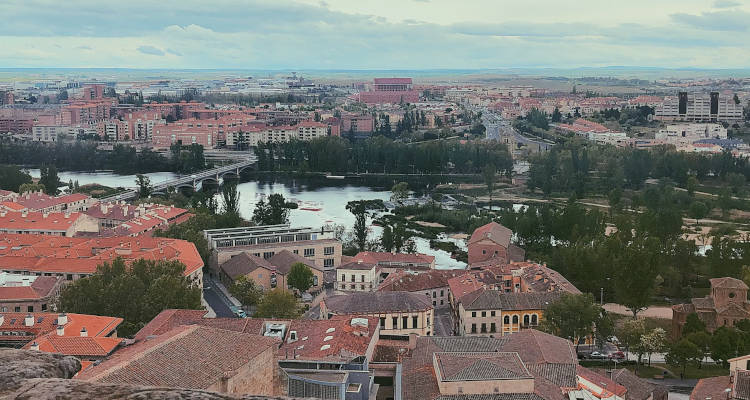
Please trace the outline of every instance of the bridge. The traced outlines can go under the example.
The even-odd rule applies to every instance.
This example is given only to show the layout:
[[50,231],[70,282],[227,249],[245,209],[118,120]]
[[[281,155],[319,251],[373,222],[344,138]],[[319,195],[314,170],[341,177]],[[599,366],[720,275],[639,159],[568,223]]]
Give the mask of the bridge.
[[[238,177],[243,170],[250,168],[256,163],[257,157],[253,155],[244,160],[232,164],[226,165],[184,176],[174,179],[158,183],[153,185],[152,194],[166,194],[169,188],[179,189],[182,188],[188,188],[197,189],[198,185],[206,181],[213,181],[219,184],[222,178],[228,175],[232,175]],[[136,188],[115,195],[100,199],[101,202],[114,202],[124,200],[131,200],[137,198],[139,190]]]

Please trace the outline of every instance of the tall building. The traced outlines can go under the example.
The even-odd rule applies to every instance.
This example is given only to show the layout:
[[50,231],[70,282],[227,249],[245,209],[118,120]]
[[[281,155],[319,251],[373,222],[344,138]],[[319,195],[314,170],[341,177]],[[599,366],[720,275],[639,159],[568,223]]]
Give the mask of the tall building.
[[707,94],[679,92],[678,97],[665,100],[661,105],[657,105],[654,118],[658,120],[671,121],[706,122],[738,122],[742,120],[743,116],[743,108],[741,104],[735,104],[733,97],[721,97],[718,92],[712,92]]
[[375,78],[372,85],[372,91],[364,91],[357,94],[356,99],[365,103],[414,103],[419,101],[419,92],[414,90],[413,91],[412,78]]

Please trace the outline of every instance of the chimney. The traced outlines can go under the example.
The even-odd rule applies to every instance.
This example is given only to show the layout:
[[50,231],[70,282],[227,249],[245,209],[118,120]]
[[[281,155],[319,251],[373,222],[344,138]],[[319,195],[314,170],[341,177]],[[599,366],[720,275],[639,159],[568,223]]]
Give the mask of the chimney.
[[31,344],[30,349],[30,350],[39,351],[39,346],[38,342],[35,341]]
[[58,325],[56,328],[56,332],[57,336],[64,336],[64,330],[65,330],[63,325]]
[[100,203],[100,209],[102,213],[106,215],[107,211],[107,207],[106,203]]
[[46,219],[47,218],[49,214],[48,212],[45,212],[42,214],[43,218],[44,219]]
[[87,337],[88,335],[88,331],[87,333],[86,327],[82,327],[81,331],[80,332],[80,336],[83,337]]
[[34,316],[31,314],[29,314],[25,317],[24,324],[26,327],[30,327],[34,325]]

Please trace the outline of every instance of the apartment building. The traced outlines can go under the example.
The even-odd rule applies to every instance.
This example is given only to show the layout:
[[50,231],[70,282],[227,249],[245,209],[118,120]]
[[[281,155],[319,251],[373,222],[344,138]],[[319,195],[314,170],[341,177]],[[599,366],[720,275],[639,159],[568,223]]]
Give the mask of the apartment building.
[[43,276],[14,274],[4,272],[0,272],[0,312],[39,312],[54,311],[55,303],[60,291],[62,277]]
[[732,96],[722,96],[717,92],[712,92],[708,94],[698,93],[679,92],[677,98],[672,97],[667,99],[661,104],[656,106],[654,119],[658,120],[669,121],[708,122],[725,122],[732,123],[742,121],[743,117],[743,109],[742,104],[736,104]]
[[336,279],[335,288],[339,291],[374,291],[378,285],[378,279],[377,266],[374,264],[357,261],[344,263],[336,267]]
[[72,237],[80,233],[99,233],[98,225],[94,219],[84,214],[77,212],[41,212],[15,211],[0,211],[0,233],[21,234],[33,234],[57,236]]
[[692,123],[690,124],[671,124],[660,130],[655,135],[655,139],[667,142],[668,143],[678,145],[688,145],[699,140],[708,139],[727,139],[727,130],[722,124],[706,124]]
[[293,228],[287,224],[207,230],[204,233],[212,252],[210,264],[212,274],[219,276],[219,267],[232,257],[241,253],[245,253],[268,260],[278,253],[285,250],[293,254],[302,256],[327,271],[332,270],[341,264],[342,250],[341,242],[335,239],[332,231],[307,227]]
[[410,292],[424,295],[432,301],[433,308],[443,308],[450,307],[450,287],[448,283],[449,279],[467,274],[465,270],[439,270],[417,271],[408,271],[404,270],[389,275],[385,280],[381,282],[376,290],[380,291]]

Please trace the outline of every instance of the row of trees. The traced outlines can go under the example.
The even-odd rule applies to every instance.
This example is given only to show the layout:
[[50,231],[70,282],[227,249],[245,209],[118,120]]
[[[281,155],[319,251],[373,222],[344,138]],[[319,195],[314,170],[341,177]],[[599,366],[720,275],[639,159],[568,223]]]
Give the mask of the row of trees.
[[484,165],[493,164],[498,171],[507,172],[512,169],[512,159],[505,144],[482,142],[434,141],[411,144],[397,142],[380,135],[360,141],[352,141],[339,137],[323,137],[308,141],[291,141],[287,143],[260,143],[256,149],[259,171],[288,171],[303,172],[307,171],[343,173],[347,172],[396,173],[418,173],[429,174],[452,173],[481,173]]

